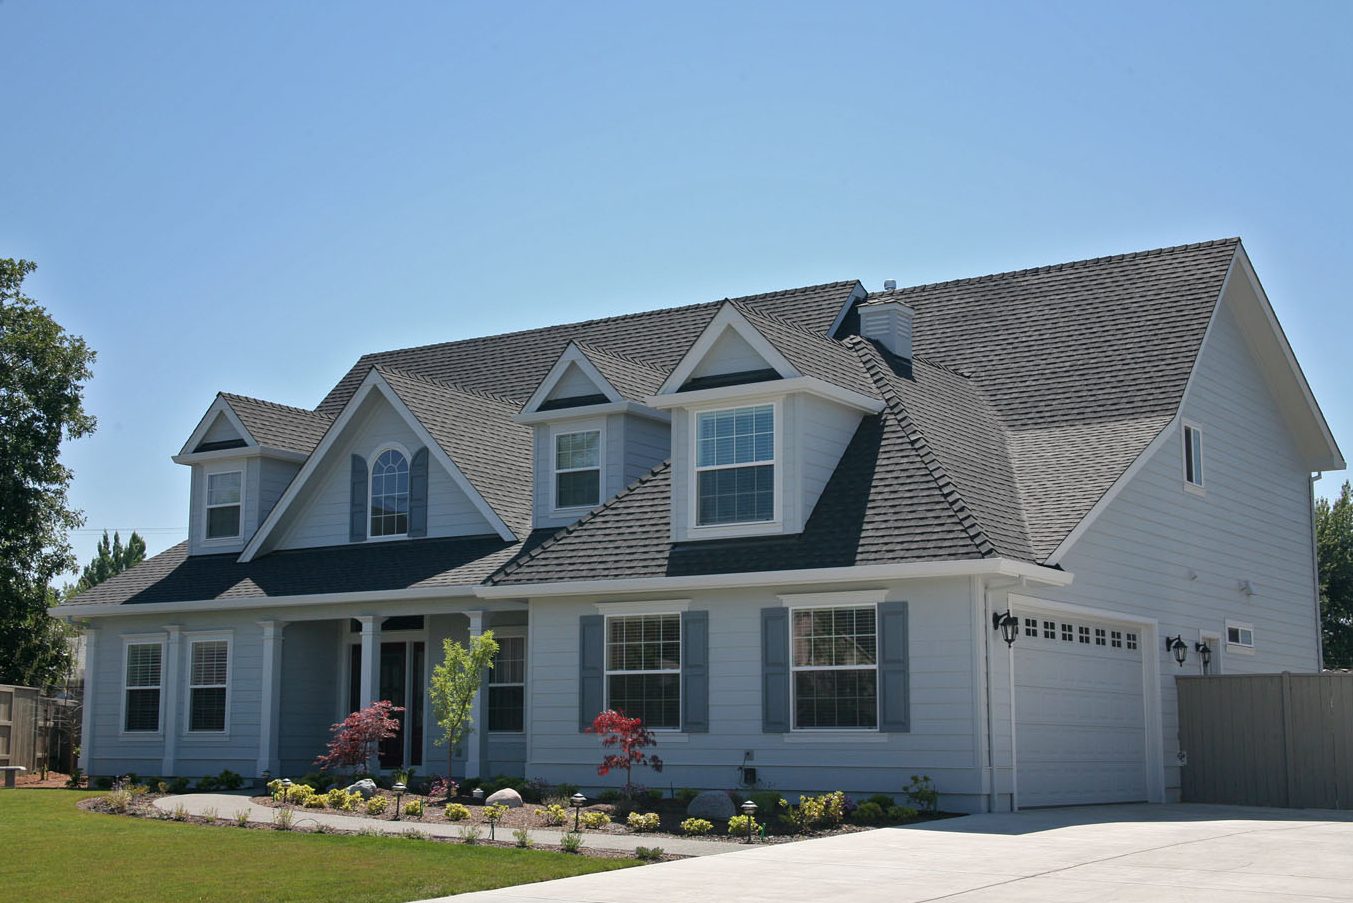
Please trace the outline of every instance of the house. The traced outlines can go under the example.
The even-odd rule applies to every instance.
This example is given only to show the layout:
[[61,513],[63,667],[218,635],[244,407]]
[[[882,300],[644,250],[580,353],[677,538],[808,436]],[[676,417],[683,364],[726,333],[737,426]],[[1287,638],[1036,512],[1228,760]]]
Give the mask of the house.
[[380,749],[380,767],[444,772],[425,687],[443,641],[493,631],[502,649],[475,707],[478,729],[458,755],[459,775],[517,774],[597,788],[598,739],[582,730],[606,706],[640,716],[658,735],[663,787],[732,788],[746,782],[791,791],[897,792],[913,773],[932,776],[950,810],[1174,799],[1180,786],[1174,675],[1318,669],[1320,658],[1312,516],[1312,474],[1345,464],[1237,238],[878,292],[849,281],[363,356],[313,410],[221,393],[173,460],[192,468],[189,539],[54,610],[89,624],[83,762],[88,773],[301,775],[323,749],[331,722],[378,698],[405,706],[400,736]]

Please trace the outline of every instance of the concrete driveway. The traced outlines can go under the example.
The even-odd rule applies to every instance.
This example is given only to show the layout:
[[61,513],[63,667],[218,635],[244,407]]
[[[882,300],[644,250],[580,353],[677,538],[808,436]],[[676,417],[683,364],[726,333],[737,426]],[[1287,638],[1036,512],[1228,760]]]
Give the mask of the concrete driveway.
[[455,903],[732,903],[839,900],[914,903],[922,901],[1037,901],[1043,903],[1078,901],[1132,901],[1178,903],[1209,901],[1353,901],[1353,814],[1177,804],[1086,807],[963,817],[920,827],[884,829],[797,843],[751,848],[746,852],[681,861],[455,897]]

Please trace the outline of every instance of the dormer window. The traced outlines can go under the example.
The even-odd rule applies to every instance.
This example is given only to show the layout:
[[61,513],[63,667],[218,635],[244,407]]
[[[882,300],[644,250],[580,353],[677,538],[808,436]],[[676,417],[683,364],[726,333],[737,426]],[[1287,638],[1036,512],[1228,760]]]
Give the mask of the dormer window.
[[697,525],[704,526],[766,522],[775,518],[775,406],[770,403],[751,406],[697,413],[695,458]]
[[209,540],[226,540],[240,538],[241,531],[242,471],[230,471],[207,474],[205,538]]
[[600,504],[601,474],[601,431],[597,429],[556,433],[554,437],[555,456],[554,475],[554,508],[559,509],[590,508]]
[[377,456],[371,470],[370,517],[370,537],[402,536],[407,534],[409,529],[409,465],[407,457],[399,450],[387,449]]

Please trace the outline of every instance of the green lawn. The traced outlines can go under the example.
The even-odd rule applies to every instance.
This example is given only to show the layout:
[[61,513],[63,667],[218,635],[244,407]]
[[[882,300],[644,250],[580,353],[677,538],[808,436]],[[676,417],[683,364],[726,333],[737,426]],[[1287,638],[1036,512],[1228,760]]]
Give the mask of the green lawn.
[[559,853],[393,838],[301,834],[164,822],[86,812],[75,807],[78,800],[95,794],[69,790],[0,790],[0,898],[11,901],[255,901],[407,901],[577,875],[633,865],[633,860],[600,859]]

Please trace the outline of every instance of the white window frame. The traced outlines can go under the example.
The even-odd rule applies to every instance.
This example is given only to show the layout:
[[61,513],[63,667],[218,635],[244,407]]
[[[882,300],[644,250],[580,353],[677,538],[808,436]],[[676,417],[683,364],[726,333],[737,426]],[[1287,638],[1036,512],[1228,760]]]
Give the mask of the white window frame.
[[[1232,652],[1250,655],[1254,654],[1256,648],[1255,637],[1255,631],[1252,623],[1236,621],[1228,619],[1225,624],[1225,649],[1228,654]],[[1232,629],[1240,631],[1248,631],[1250,636],[1250,643],[1235,642],[1230,639],[1230,633]]]
[[[606,470],[606,437],[605,419],[568,422],[552,426],[549,433],[550,453],[549,509],[553,515],[573,515],[589,511],[603,503],[607,497],[605,484]],[[589,432],[596,432],[598,436],[598,465],[594,468],[569,468],[562,471],[568,473],[596,469],[598,473],[598,497],[595,503],[586,505],[561,507],[557,505],[558,497],[558,476],[561,471],[558,465],[558,437]]]
[[[784,442],[783,399],[757,397],[719,402],[689,409],[688,416],[689,450],[688,529],[693,539],[703,539],[766,534],[781,532],[783,526],[784,496],[783,490],[784,468]],[[767,465],[773,466],[773,501],[772,517],[768,520],[703,525],[698,522],[699,487],[699,474],[705,471],[751,467]],[[698,465],[699,423],[701,415],[769,405],[772,409],[773,423],[773,452],[771,460],[728,465],[717,465],[702,467]]]
[[[223,468],[203,471],[203,492],[202,535],[204,544],[232,544],[238,542],[243,538],[244,526],[244,511],[246,492],[246,468],[236,465]],[[238,504],[226,505],[219,504],[215,505],[210,503],[211,495],[210,490],[212,477],[237,474],[240,480],[239,499]],[[224,507],[239,507],[238,529],[234,535],[212,537],[208,535],[209,531],[210,510]]]
[[396,451],[402,455],[409,469],[410,483],[409,487],[410,509],[412,504],[412,456],[402,444],[390,442],[380,445],[371,454],[368,460],[366,479],[367,491],[367,505],[365,515],[365,530],[368,542],[377,542],[407,539],[411,509],[406,520],[406,532],[376,536],[372,534],[372,516],[374,497],[373,485],[374,479],[374,467],[379,457],[387,451]]
[[[879,654],[880,641],[878,603],[874,601],[864,602],[844,599],[838,602],[828,602],[789,606],[788,657],[790,668],[790,733],[848,732],[859,734],[876,734],[880,732],[882,693],[882,685],[878,676],[880,671]],[[800,666],[795,664],[794,649],[794,614],[799,611],[833,610],[842,608],[859,609],[868,608],[874,610],[875,626],[875,663],[871,665],[825,666]],[[835,671],[840,670],[873,670],[876,674],[876,702],[875,723],[874,727],[844,726],[800,727],[797,721],[797,688],[796,673],[811,671]]]
[[[119,736],[129,739],[153,739],[162,737],[165,717],[165,672],[167,664],[167,639],[166,634],[131,634],[122,636],[123,648],[120,685],[121,695],[119,710]],[[130,689],[146,690],[155,688],[159,694],[158,721],[156,729],[152,731],[130,731],[126,729],[127,696]],[[159,683],[156,687],[145,686],[129,687],[127,683],[127,675],[130,647],[135,645],[158,645],[160,649]]]
[[[233,660],[233,634],[227,631],[185,633],[186,648],[183,663],[185,691],[182,732],[184,736],[218,738],[229,736],[231,725],[232,686],[234,673]],[[192,730],[193,689],[220,688],[220,684],[193,684],[193,649],[197,643],[224,642],[226,646],[226,675],[223,729],[219,730]]]
[[[656,727],[645,724],[644,727],[655,733],[680,733],[683,726],[684,689],[682,682],[684,663],[684,625],[681,611],[669,610],[620,614],[605,614],[603,626],[603,684],[604,708],[608,710],[612,708],[610,696],[610,678],[614,675],[628,676],[658,674],[676,674],[678,689],[678,724],[673,727]],[[614,620],[632,619],[645,617],[675,617],[678,625],[678,667],[674,669],[650,669],[636,670],[626,669],[614,670],[610,669],[609,650],[610,623]]]
[[527,664],[529,660],[529,642],[526,631],[520,628],[502,627],[504,628],[491,628],[499,641],[507,639],[515,640],[520,639],[522,643],[522,681],[499,681],[495,679],[497,668],[490,669],[488,687],[521,687],[523,691],[522,729],[516,731],[491,729],[487,727],[489,720],[489,694],[486,694],[484,714],[486,729],[490,734],[498,736],[512,736],[525,734],[527,717],[526,692]]
[[[1206,463],[1204,458],[1206,445],[1202,428],[1192,421],[1183,421],[1181,432],[1181,452],[1183,468],[1183,485],[1186,490],[1199,494],[1205,494],[1205,483]],[[1191,447],[1196,450],[1197,467],[1195,469],[1191,455]],[[1190,431],[1194,434],[1196,440],[1189,440]],[[1198,480],[1190,479],[1191,470]]]

